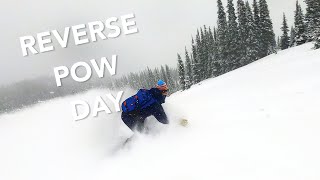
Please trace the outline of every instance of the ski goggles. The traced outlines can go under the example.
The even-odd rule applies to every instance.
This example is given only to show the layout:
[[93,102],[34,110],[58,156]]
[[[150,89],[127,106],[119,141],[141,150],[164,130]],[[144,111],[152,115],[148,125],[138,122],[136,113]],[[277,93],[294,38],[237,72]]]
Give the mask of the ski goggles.
[[165,84],[161,86],[158,85],[155,87],[162,91],[168,91],[168,86]]

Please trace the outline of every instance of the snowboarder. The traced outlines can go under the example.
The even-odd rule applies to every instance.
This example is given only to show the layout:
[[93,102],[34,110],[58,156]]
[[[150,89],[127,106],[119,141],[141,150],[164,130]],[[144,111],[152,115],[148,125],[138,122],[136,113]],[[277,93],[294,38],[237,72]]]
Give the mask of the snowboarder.
[[136,95],[132,96],[125,100],[122,104],[122,113],[121,117],[124,123],[132,130],[136,127],[138,131],[142,131],[144,127],[144,122],[146,118],[150,116],[154,116],[160,123],[167,124],[169,123],[165,112],[161,104],[165,103],[165,99],[168,93],[168,86],[163,80],[159,80],[155,88],[148,89],[140,89]]

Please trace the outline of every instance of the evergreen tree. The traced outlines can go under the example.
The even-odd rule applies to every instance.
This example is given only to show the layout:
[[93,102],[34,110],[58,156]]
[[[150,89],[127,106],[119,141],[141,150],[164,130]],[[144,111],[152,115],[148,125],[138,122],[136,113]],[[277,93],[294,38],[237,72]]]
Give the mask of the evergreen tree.
[[199,77],[201,82],[204,78],[204,54],[203,47],[201,39],[202,36],[203,38],[203,32],[201,27],[200,29],[200,33],[198,29],[197,31],[196,38],[196,46],[197,58],[196,57],[197,61],[198,59],[197,68],[199,72]]
[[186,79],[185,77],[186,81],[185,79],[186,83],[186,87],[187,89],[191,87],[193,81],[192,70],[191,60],[188,52],[186,48],[185,49],[185,59],[186,59],[185,63]]
[[315,9],[316,8],[317,15],[316,13],[316,18],[315,22],[316,20],[315,36],[316,41],[315,46],[315,48],[318,49],[320,48],[320,1],[318,0],[317,0],[315,5],[316,5]]
[[279,50],[281,49],[281,43],[280,38],[281,37],[277,36],[277,44],[276,42],[277,45],[276,47],[278,51]]
[[[320,48],[320,25],[316,27],[318,28],[315,29],[315,37],[316,35],[315,40],[316,38],[315,43],[315,48],[318,49]],[[320,5],[318,6],[320,7]],[[319,9],[320,12],[320,8]]]
[[144,88],[149,88],[150,85],[148,83],[148,79],[145,77],[147,77],[147,73],[144,71],[143,70],[140,74],[139,78],[142,85],[141,87]]
[[320,29],[318,28],[317,32],[316,35],[317,33],[316,39],[315,48],[318,49],[320,48]]
[[273,27],[269,12],[268,6],[266,0],[259,0],[260,18],[261,37],[261,53],[262,57],[264,57],[274,52],[275,44],[275,35],[273,29]]
[[250,5],[248,1],[246,1],[246,29],[245,27],[247,34],[248,32],[248,38],[246,42],[247,47],[246,54],[247,63],[249,63],[255,61],[259,58],[259,41],[258,30],[256,25],[254,21],[253,14]]
[[287,24],[287,22],[285,14],[283,14],[283,23],[281,29],[283,33],[281,37],[281,50],[287,49],[289,46],[289,35],[288,37],[289,28]]
[[214,38],[214,34],[209,26],[208,35],[207,33],[208,39],[207,37],[208,41],[208,48],[207,46],[208,54],[208,71],[207,78],[213,77],[214,72],[215,68],[214,63],[216,60],[216,53],[217,51],[216,46],[216,42]]
[[227,25],[226,14],[224,10],[223,4],[222,4],[221,0],[219,0],[217,1],[218,7],[218,21],[217,25],[218,27],[217,31],[218,47],[218,53],[217,51],[218,57],[218,61],[220,66],[222,66],[218,69],[220,70],[219,74],[223,74],[223,73],[227,72],[227,63],[226,61],[228,56],[227,51]]
[[210,66],[211,70],[210,73],[210,77],[215,77],[219,75],[221,71],[221,67],[220,65],[221,61],[219,61],[219,55],[218,51],[219,47],[218,48],[219,43],[217,35],[217,31],[215,27],[213,28],[213,32],[210,32],[211,35],[209,35],[210,43],[210,47],[209,47],[211,51],[210,54]]
[[170,69],[168,65],[165,65],[165,69],[167,78],[167,82],[166,82],[168,86],[172,88],[173,90],[175,88],[175,84],[173,79],[171,73]]
[[197,53],[199,62],[198,63],[198,68],[200,72],[200,81],[204,80],[206,77],[206,67],[205,67],[207,63],[205,62],[207,61],[205,49],[205,39],[204,41],[205,36],[203,31],[201,27],[200,29],[200,33],[198,30],[197,33],[196,37],[197,49]]
[[211,69],[212,53],[212,44],[211,40],[213,39],[211,29],[207,30],[209,29],[204,25],[204,37],[202,41],[203,41],[203,45],[205,58],[204,70],[205,75],[204,78],[206,79],[211,77]]
[[298,45],[304,44],[307,40],[306,30],[306,26],[304,20],[304,15],[301,6],[297,0],[296,5],[296,7],[294,19],[294,31],[295,29],[294,35],[295,33],[294,43],[292,43],[293,46]]
[[147,87],[149,88],[153,87],[155,83],[157,80],[156,80],[154,75],[152,71],[148,66],[147,69],[147,76],[146,81],[147,79],[147,84],[148,86]]
[[217,35],[216,28],[214,26],[214,31],[213,35],[215,43],[217,40]]
[[201,78],[201,72],[199,68],[197,49],[196,45],[192,37],[192,63],[193,61],[192,65],[193,79],[193,84],[199,83],[201,81],[200,76]]
[[320,28],[318,28],[317,31],[316,41],[315,45],[315,49],[319,49],[320,47]]
[[183,91],[184,90],[186,89],[185,74],[184,65],[180,55],[178,54],[177,53],[178,59],[178,67],[179,79],[180,87]]
[[305,0],[305,1],[307,5],[306,13],[305,17],[307,28],[307,37],[309,41],[311,41],[315,40],[316,35],[315,34],[316,27],[320,25],[319,23],[320,19],[319,14],[319,8],[317,7],[319,4],[318,0]]
[[226,62],[227,67],[227,71],[231,71],[235,69],[240,66],[240,60],[239,55],[241,56],[245,55],[240,53],[244,53],[242,52],[239,53],[238,46],[239,48],[238,35],[238,29],[237,18],[235,12],[234,3],[233,5],[233,0],[228,0],[227,11],[228,15],[227,40],[227,46],[226,51],[227,55]]
[[256,37],[258,45],[257,44],[258,54],[257,59],[259,59],[263,57],[263,52],[261,40],[261,30],[260,15],[260,11],[259,6],[257,2],[257,0],[253,0],[253,15],[254,23],[256,30]]
[[310,41],[312,40],[315,41],[315,47],[316,49],[320,48],[320,0],[305,0],[305,1],[307,5],[306,19],[307,23],[307,34]]
[[153,73],[154,73],[155,80],[157,81],[161,79],[161,76],[158,68],[155,68]]
[[167,83],[168,83],[168,79],[166,73],[166,72],[163,66],[161,66],[161,71],[160,69],[161,73],[161,79],[165,81]]
[[288,46],[293,47],[295,44],[295,31],[293,26],[292,25],[290,32],[290,45]]
[[249,60],[247,58],[247,49],[249,44],[248,39],[249,41],[248,27],[249,29],[246,14],[246,8],[243,0],[238,0],[237,3],[237,8],[239,27],[239,35],[238,33],[239,39],[238,44],[239,48],[239,52],[238,56],[240,57],[240,65],[237,67],[243,66],[247,64]]

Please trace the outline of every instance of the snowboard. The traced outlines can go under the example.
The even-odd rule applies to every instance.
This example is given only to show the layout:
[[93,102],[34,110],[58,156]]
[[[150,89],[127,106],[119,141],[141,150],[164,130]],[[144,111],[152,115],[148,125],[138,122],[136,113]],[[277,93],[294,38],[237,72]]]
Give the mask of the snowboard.
[[[130,145],[132,141],[135,137],[135,134],[132,135],[132,136],[128,138],[122,143],[121,148],[124,148],[130,146]],[[182,118],[178,121],[178,125],[184,127],[188,127],[189,125],[189,121],[187,119],[183,118]],[[148,129],[144,129],[143,132],[143,134],[148,134]]]

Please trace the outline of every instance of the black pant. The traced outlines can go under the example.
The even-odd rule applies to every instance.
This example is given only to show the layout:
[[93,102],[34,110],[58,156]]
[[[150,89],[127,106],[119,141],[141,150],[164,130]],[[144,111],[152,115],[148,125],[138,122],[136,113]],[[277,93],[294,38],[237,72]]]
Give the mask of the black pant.
[[150,116],[154,116],[159,122],[164,124],[168,124],[168,121],[166,113],[164,111],[163,107],[159,104],[155,104],[153,105],[141,110],[137,110],[130,112],[122,112],[122,113],[121,117],[124,123],[132,130],[136,127],[137,127],[138,131],[139,131],[143,130],[144,126],[144,122],[146,118]]
[[124,123],[132,130],[136,127],[138,131],[142,131],[143,130],[144,122],[145,118],[144,118],[140,116],[134,112],[128,113],[122,112],[121,117]]

